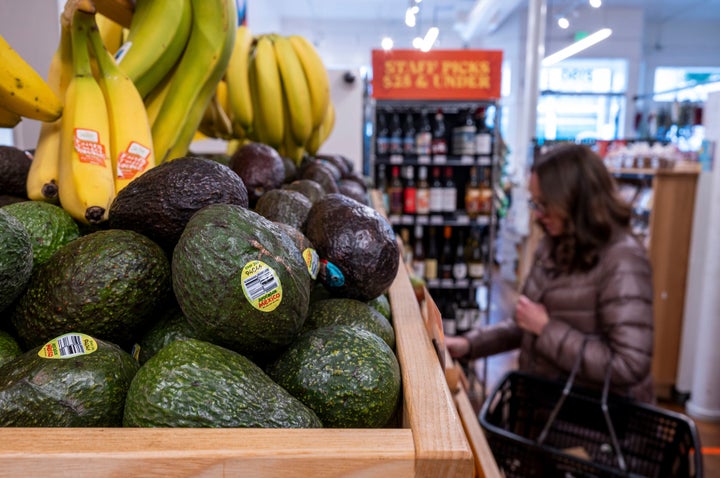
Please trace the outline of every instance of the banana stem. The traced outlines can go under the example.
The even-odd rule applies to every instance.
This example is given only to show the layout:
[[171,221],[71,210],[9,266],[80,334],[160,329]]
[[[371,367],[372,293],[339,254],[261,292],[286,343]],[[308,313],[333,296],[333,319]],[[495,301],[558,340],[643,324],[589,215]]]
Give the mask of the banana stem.
[[94,25],[94,14],[87,13],[81,10],[76,10],[73,16],[72,29],[72,37],[73,59],[74,75],[77,77],[92,77],[92,72],[88,47],[88,33]]

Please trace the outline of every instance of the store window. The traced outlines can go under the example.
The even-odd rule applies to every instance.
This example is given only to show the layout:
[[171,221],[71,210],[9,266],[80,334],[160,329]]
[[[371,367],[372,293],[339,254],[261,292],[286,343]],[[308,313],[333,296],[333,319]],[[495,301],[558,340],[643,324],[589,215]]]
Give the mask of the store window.
[[536,136],[539,142],[550,140],[592,141],[598,139],[616,139],[624,136],[624,126],[626,110],[627,68],[627,60],[613,60],[581,59],[565,61],[559,64],[541,69],[539,83],[540,93],[538,108]]
[[690,101],[706,101],[709,92],[720,91],[720,68],[702,68],[660,67],[655,69],[653,93],[653,100],[657,102]]

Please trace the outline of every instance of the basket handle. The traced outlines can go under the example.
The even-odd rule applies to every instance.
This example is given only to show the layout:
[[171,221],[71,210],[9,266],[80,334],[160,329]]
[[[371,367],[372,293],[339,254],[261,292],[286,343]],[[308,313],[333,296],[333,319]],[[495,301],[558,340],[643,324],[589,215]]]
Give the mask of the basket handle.
[[[571,390],[582,360],[584,349],[590,337],[586,336],[583,341],[580,351],[576,359],[570,374],[564,386],[561,396],[551,412],[547,422],[540,434],[537,440],[537,445],[542,445],[546,438],[559,412]],[[611,371],[611,367],[608,367],[605,375],[601,400],[601,409],[611,438],[612,444],[616,454],[619,468],[625,473],[627,470],[627,466],[619,444],[615,430],[610,418],[607,402],[609,390]]]

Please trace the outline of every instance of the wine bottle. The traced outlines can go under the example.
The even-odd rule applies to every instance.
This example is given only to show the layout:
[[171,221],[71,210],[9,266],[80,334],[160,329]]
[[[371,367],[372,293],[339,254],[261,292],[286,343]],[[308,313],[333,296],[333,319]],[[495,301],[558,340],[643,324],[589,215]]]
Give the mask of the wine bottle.
[[417,196],[417,191],[414,176],[414,169],[412,165],[408,165],[405,170],[405,182],[403,192],[403,212],[406,214],[416,214]]
[[396,112],[391,115],[390,132],[390,139],[389,150],[390,154],[403,154],[403,132],[400,120],[400,115]]
[[416,151],[415,141],[416,133],[413,116],[411,112],[407,112],[405,119],[404,129],[403,144],[403,153],[406,155],[414,154]]
[[444,192],[441,175],[441,171],[439,167],[433,167],[432,174],[432,182],[430,186],[430,213],[440,213],[444,212],[444,200],[443,202]]
[[425,278],[425,253],[423,233],[423,226],[419,225],[415,225],[415,234],[413,248],[413,255],[412,266],[415,277]]
[[382,112],[378,112],[377,119],[376,151],[376,155],[387,155],[389,152],[390,136],[390,132],[387,121],[386,115]]
[[400,177],[400,171],[399,166],[393,166],[391,175],[391,179],[388,187],[389,207],[389,214],[402,214],[403,210],[403,186]]
[[430,186],[427,177],[427,166],[420,166],[418,170],[418,179],[416,191],[416,214],[430,214]]
[[416,152],[419,155],[428,155],[431,153],[432,133],[432,126],[429,120],[427,112],[423,111],[421,115],[421,121],[419,129],[416,134],[415,142]]
[[457,281],[467,279],[468,273],[468,265],[465,256],[465,239],[464,232],[461,228],[457,234],[457,240],[452,273],[453,278]]
[[438,251],[436,233],[436,227],[429,227],[429,234],[427,251],[425,257],[425,275],[426,279],[431,280],[438,278]]
[[443,212],[450,213],[455,212],[457,205],[457,189],[454,180],[453,167],[445,167],[444,178],[442,201],[442,208]]
[[439,277],[442,279],[453,279],[453,267],[454,263],[452,243],[452,226],[444,226],[443,233],[443,243],[439,265]]

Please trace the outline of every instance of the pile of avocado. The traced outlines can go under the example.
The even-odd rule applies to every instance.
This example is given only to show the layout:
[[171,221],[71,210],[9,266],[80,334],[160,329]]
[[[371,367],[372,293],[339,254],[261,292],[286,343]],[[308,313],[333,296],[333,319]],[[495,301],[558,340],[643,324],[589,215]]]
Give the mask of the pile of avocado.
[[389,222],[369,206],[364,181],[343,156],[309,157],[298,167],[267,146],[252,143],[221,159],[190,154],[158,165],[120,191],[110,209],[108,223],[90,228],[76,222],[58,203],[30,201],[17,186],[28,168],[4,168],[3,156],[17,155],[19,150],[0,151],[0,169],[11,171],[15,181],[0,182],[0,195],[14,198],[0,206],[0,426],[37,427],[159,427],[366,428],[388,426],[397,419],[401,380],[387,290],[398,272],[399,249]]

